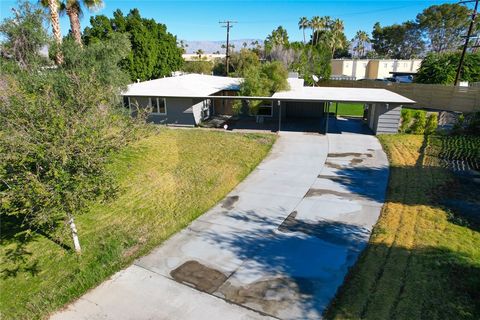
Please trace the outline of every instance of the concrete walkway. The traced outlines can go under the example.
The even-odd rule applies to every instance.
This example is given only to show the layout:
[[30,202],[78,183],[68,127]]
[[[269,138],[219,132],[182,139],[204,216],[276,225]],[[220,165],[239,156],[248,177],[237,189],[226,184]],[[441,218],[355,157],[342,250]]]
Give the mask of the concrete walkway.
[[338,119],[337,125],[331,124],[334,134],[324,135],[293,132],[282,132],[271,153],[246,180],[237,186],[224,200],[155,250],[81,298],[62,312],[55,314],[52,319],[261,319],[272,317],[283,319],[319,319],[367,242],[372,228],[378,218],[384,198],[388,175],[388,161],[375,136],[357,133],[363,130],[359,123]]

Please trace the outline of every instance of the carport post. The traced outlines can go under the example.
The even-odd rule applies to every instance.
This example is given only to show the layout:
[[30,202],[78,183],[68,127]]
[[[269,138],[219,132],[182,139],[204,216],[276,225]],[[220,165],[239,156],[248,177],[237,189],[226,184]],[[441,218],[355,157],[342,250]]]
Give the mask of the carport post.
[[326,121],[325,132],[326,135],[328,132],[328,121],[329,111],[331,106],[331,102],[328,102],[327,105]]
[[279,100],[278,99],[277,103],[279,111],[278,116],[279,117],[278,132],[279,133],[281,129],[281,101]]

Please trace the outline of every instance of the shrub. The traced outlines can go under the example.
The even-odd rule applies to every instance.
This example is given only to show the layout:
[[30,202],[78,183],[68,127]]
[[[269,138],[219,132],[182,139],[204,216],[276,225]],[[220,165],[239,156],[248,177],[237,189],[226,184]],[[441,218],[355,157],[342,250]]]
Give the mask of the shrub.
[[427,118],[425,128],[425,134],[430,135],[430,134],[434,134],[436,132],[438,124],[438,114],[436,113],[431,113]]
[[412,116],[413,110],[404,108],[402,108],[401,115],[401,119],[400,132],[404,133],[408,132],[407,131],[410,127],[412,119]]
[[410,133],[417,134],[422,134],[425,132],[426,122],[426,112],[424,111],[418,110],[414,112],[413,119],[414,119],[413,123],[409,129]]
[[[129,77],[118,67],[118,63],[129,54],[129,42],[125,35],[113,35],[109,40],[92,44],[81,49],[71,40],[66,40],[61,48],[64,58],[64,64],[55,68],[33,64],[24,64],[14,56],[12,61],[22,67],[12,72],[10,68],[0,70],[0,87],[2,91],[0,102],[0,201],[1,215],[15,216],[23,223],[22,228],[33,228],[52,235],[60,225],[70,226],[75,249],[80,252],[80,245],[73,217],[83,212],[90,201],[100,198],[106,198],[114,194],[115,188],[105,168],[110,153],[120,148],[135,136],[133,121],[118,105],[119,94]],[[11,27],[22,27],[30,21],[29,15],[20,16],[19,20],[3,22]],[[7,44],[17,42],[18,33],[4,34]],[[44,32],[33,28],[30,32]],[[33,54],[29,52],[22,56]]]

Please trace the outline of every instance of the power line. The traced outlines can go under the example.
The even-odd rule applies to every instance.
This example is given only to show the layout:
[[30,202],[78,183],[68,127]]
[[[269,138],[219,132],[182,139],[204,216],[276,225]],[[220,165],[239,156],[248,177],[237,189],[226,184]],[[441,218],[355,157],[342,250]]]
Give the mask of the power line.
[[229,38],[230,28],[234,27],[231,25],[239,22],[235,21],[227,20],[225,21],[221,21],[218,23],[222,24],[222,27],[224,27],[227,29],[226,48],[226,75],[228,75],[229,71]]
[[475,21],[477,13],[479,0],[471,0],[467,1],[463,1],[459,3],[470,3],[475,1],[475,5],[473,11],[469,27],[468,32],[465,38],[465,44],[464,44],[460,60],[456,74],[454,85],[457,86],[460,78],[460,74],[463,66],[465,55],[468,47],[469,41],[472,36],[472,32],[475,24]]

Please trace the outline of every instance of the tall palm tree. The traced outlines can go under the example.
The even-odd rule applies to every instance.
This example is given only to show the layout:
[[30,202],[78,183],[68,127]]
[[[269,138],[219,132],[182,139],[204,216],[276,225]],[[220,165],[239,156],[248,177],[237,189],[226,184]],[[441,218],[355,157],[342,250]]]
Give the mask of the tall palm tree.
[[299,29],[301,29],[303,33],[303,39],[304,45],[306,44],[305,31],[309,26],[309,20],[305,17],[301,17],[298,23]]
[[332,21],[331,25],[330,40],[330,44],[332,56],[332,59],[336,50],[339,49],[343,49],[344,45],[345,45],[344,40],[342,37],[342,34],[344,30],[344,24],[342,20],[338,19]]
[[320,17],[319,16],[315,16],[311,19],[310,24],[311,29],[312,27],[312,45],[316,44],[317,42],[318,32],[322,27],[322,22]]
[[[52,27],[52,32],[56,43],[59,45],[62,43],[62,37],[60,28],[59,15],[59,8],[61,5],[58,0],[41,0],[40,3],[44,8],[48,8],[50,14],[50,18]],[[60,64],[63,63],[63,55],[58,49],[56,54],[55,59],[56,64]]]
[[82,4],[89,10],[95,10],[103,5],[103,0],[66,0],[65,8],[66,12],[69,17],[70,21],[70,25],[72,34],[76,42],[81,46],[82,46],[81,34],[80,17],[82,14]]

